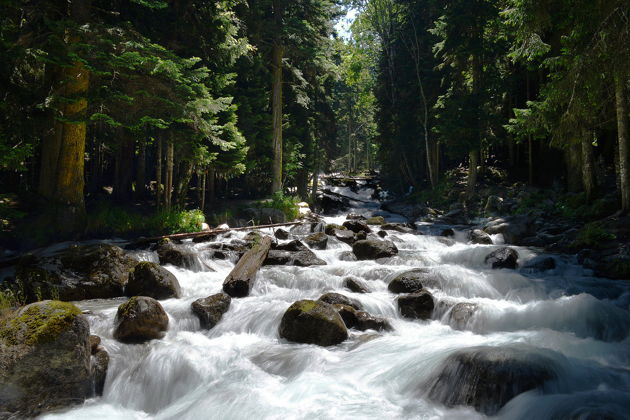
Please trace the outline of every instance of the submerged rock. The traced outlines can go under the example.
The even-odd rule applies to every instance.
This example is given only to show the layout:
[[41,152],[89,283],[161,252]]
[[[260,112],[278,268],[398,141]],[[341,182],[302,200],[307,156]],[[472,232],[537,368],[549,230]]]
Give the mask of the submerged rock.
[[369,293],[370,291],[367,285],[363,282],[359,280],[352,277],[347,277],[343,279],[343,286],[353,292],[358,293]]
[[449,323],[453,328],[460,329],[464,329],[468,324],[471,318],[478,309],[478,305],[474,303],[461,302],[454,305],[451,309],[449,313]]
[[350,298],[344,295],[339,293],[330,292],[321,296],[318,300],[324,302],[331,304],[339,304],[346,305],[352,307],[357,310],[362,309],[362,306],[358,300]]
[[300,343],[316,344],[322,346],[329,346],[338,344],[347,339],[348,335],[347,329],[343,320],[332,305],[324,302],[309,300],[301,300],[292,304],[287,310],[282,318],[279,329],[279,335],[287,340]]
[[69,303],[57,301],[42,301],[25,306],[4,322],[0,330],[0,417],[19,418],[35,416],[43,412],[57,409],[80,403],[91,395],[93,378],[89,337],[89,325],[77,307]]
[[431,318],[434,307],[434,300],[432,294],[425,290],[423,290],[418,292],[406,295],[403,295],[397,298],[397,304],[402,316],[408,318],[425,320]]
[[103,299],[124,296],[123,289],[128,280],[130,271],[138,261],[127,256],[121,248],[105,244],[83,246],[72,246],[52,256],[43,257],[27,256],[21,259],[16,268],[16,288],[24,297],[27,302],[31,302],[46,299],[56,299],[67,301],[102,298]]
[[518,267],[517,261],[518,259],[518,255],[517,251],[511,248],[506,247],[502,247],[494,251],[486,256],[484,260],[485,263],[491,265],[492,269],[501,268],[505,268],[514,269]]
[[536,257],[535,257],[528,261],[523,267],[524,270],[532,272],[535,272],[551,270],[556,268],[556,261],[554,257],[541,255]]
[[110,359],[109,354],[103,347],[99,346],[96,351],[92,352],[92,370],[94,389],[94,394],[98,396],[102,395],[103,393],[105,383]]
[[546,382],[555,378],[554,362],[551,358],[539,353],[516,347],[502,347],[480,346],[461,350],[449,356],[444,362],[440,371],[429,383],[428,396],[433,400],[438,401],[450,407],[462,405],[472,406],[478,411],[487,415],[494,415],[510,400],[520,393],[534,389],[544,387]]
[[125,294],[128,296],[147,296],[156,299],[178,298],[181,294],[181,288],[177,279],[172,273],[159,265],[155,263],[145,261],[137,264],[132,271],[129,277],[129,280],[125,288]]
[[469,239],[472,244],[484,244],[490,245],[494,244],[489,234],[479,229],[475,229],[469,232]]
[[135,296],[119,306],[117,312],[115,320],[114,337],[118,340],[124,342],[140,342],[149,340],[162,338],[168,327],[168,317],[161,304],[156,300],[152,298],[143,296]]
[[223,314],[227,312],[231,303],[231,297],[225,293],[220,293],[196,300],[191,304],[192,311],[199,319],[202,328],[211,329],[219,322],[223,315]]
[[339,261],[357,261],[357,259],[355,255],[352,251],[343,251],[338,254]]
[[369,240],[361,240],[353,243],[353,251],[358,260],[366,260],[390,257],[396,255],[398,251],[397,247],[390,241]]

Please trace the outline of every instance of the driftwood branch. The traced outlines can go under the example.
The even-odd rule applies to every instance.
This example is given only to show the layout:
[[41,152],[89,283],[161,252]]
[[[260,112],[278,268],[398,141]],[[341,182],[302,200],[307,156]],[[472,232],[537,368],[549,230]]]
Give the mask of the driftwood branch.
[[257,243],[256,243],[242,256],[224,281],[223,286],[224,292],[233,297],[244,297],[248,295],[254,283],[257,273],[267,256],[271,246],[272,241],[270,236],[265,236]]

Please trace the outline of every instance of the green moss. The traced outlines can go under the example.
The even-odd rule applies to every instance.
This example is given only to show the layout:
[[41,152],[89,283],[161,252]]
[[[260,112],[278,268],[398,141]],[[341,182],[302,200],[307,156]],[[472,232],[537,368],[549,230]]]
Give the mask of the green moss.
[[575,240],[571,243],[571,247],[576,249],[587,248],[593,248],[597,249],[603,247],[607,242],[616,238],[615,235],[604,228],[600,222],[592,222],[586,224],[578,233]]
[[137,297],[135,296],[133,297],[132,297],[126,302],[122,304],[118,307],[117,314],[117,318],[124,317],[128,317],[133,309],[137,304]]
[[374,216],[367,219],[366,222],[369,225],[381,225],[385,223],[385,219],[381,216]]
[[50,301],[45,303],[33,304],[26,307],[14,317],[8,320],[4,326],[0,329],[0,337],[9,344],[23,344],[30,345],[41,344],[52,341],[58,337],[62,332],[70,328],[75,318],[82,313],[76,306],[70,303],[58,301]]
[[314,309],[319,305],[318,302],[311,300],[302,300],[297,302],[296,302],[292,305],[293,309],[295,309],[304,312],[308,312]]

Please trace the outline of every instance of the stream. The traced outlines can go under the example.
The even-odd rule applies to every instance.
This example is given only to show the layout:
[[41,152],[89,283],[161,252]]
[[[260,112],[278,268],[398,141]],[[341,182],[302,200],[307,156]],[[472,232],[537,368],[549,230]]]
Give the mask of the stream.
[[[449,408],[429,397],[427,389],[452,353],[478,346],[519,348],[526,360],[551,359],[555,375],[542,390],[525,391],[509,401],[495,416],[504,419],[630,419],[630,283],[593,277],[591,272],[578,265],[573,256],[554,255],[556,268],[541,272],[522,267],[539,253],[533,249],[513,246],[519,252],[519,269],[492,269],[483,263],[485,256],[502,245],[502,235],[493,236],[493,245],[468,245],[465,233],[456,229],[453,242],[438,236],[449,225],[415,224],[422,234],[388,232],[399,250],[398,256],[377,261],[344,261],[339,256],[352,247],[330,236],[326,250],[313,250],[327,265],[309,267],[266,266],[261,269],[249,297],[233,299],[229,310],[212,330],[203,330],[189,307],[193,301],[222,291],[222,282],[235,264],[228,260],[201,261],[216,271],[194,271],[166,265],[182,285],[182,298],[160,301],[169,317],[169,329],[164,338],[141,344],[123,344],[113,339],[113,323],[117,308],[125,299],[97,300],[76,302],[87,314],[93,334],[99,335],[111,358],[103,396],[67,411],[42,416],[46,419],[474,419],[488,417],[465,405]],[[279,337],[278,327],[285,310],[298,299],[315,299],[331,290],[357,299],[370,314],[388,319],[394,330],[385,332],[349,330],[350,337],[342,344],[330,347],[291,343]],[[428,287],[436,302],[432,319],[425,321],[402,318],[396,306],[396,296],[387,290],[388,282],[399,273],[422,266],[440,273],[440,287]],[[351,212],[368,216],[381,215],[391,222],[407,221],[403,217],[380,210],[369,187],[353,191],[345,187],[333,187],[335,192],[358,200]],[[450,309],[458,302],[474,303],[477,309],[466,319],[454,319]],[[363,281],[372,292],[355,294],[341,285],[347,276]],[[141,260],[159,261],[155,252],[137,251],[133,255]],[[347,213],[323,218],[326,223],[342,223]],[[243,237],[248,232],[233,232],[227,240]],[[456,386],[446,391],[455,395],[462,391]],[[193,248],[205,245],[190,243]]]

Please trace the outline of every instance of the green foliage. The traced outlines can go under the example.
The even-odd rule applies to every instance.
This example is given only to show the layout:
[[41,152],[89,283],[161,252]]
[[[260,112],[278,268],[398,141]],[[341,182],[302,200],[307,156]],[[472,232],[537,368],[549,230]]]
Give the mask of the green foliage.
[[282,192],[277,192],[272,195],[271,200],[267,200],[259,202],[259,206],[263,208],[273,208],[279,210],[283,212],[287,220],[294,220],[298,218],[299,214],[299,209],[297,206],[299,199],[293,196],[284,195]]
[[589,248],[593,248],[597,249],[606,247],[606,242],[616,239],[615,235],[604,228],[601,222],[592,222],[586,224],[578,233],[576,239],[571,243],[571,247],[575,249]]

